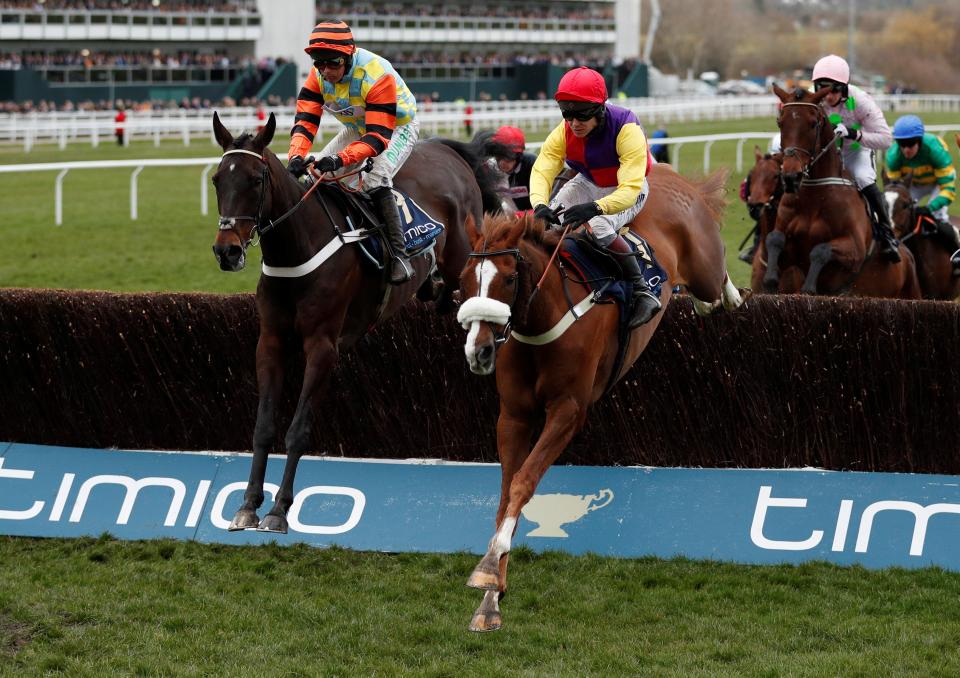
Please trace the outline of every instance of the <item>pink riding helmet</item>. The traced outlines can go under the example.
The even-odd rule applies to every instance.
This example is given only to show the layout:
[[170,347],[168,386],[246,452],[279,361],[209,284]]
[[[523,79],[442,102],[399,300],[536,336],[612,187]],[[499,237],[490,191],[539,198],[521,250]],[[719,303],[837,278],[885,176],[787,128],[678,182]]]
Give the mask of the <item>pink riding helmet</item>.
[[838,83],[849,84],[850,71],[848,63],[842,57],[832,54],[822,58],[815,64],[812,75],[812,80],[815,81],[823,79],[828,79]]

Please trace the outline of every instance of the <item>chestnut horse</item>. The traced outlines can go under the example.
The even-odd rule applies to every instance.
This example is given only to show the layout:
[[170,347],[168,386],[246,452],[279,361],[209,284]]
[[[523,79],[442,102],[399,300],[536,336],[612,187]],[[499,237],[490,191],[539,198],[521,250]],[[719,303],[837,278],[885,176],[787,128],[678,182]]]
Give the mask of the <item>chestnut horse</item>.
[[[259,236],[264,268],[255,294],[261,329],[255,357],[259,400],[253,442],[253,460],[243,503],[230,523],[230,530],[253,529],[285,533],[298,460],[311,449],[311,430],[316,402],[342,351],[354,345],[374,324],[399,310],[420,287],[441,304],[450,305],[450,294],[458,287],[459,274],[467,258],[468,246],[464,225],[482,219],[483,192],[467,161],[444,143],[421,142],[395,177],[395,184],[446,227],[435,243],[433,255],[443,283],[435,281],[425,254],[412,258],[416,279],[395,288],[387,284],[385,273],[365,263],[358,245],[343,245],[365,237],[359,224],[353,224],[337,196],[339,186],[319,184],[315,199],[294,179],[268,147],[276,128],[273,114],[257,136],[246,134],[235,139],[214,114],[213,130],[225,153],[214,176],[221,222],[213,250],[223,270],[239,270],[244,266],[246,247]],[[272,508],[261,522],[256,512],[264,501],[263,484],[268,453],[276,438],[275,414],[283,383],[284,345],[290,339],[304,354],[305,365],[299,400],[284,440],[288,461]]]
[[848,294],[864,296],[916,299],[921,296],[913,259],[906,247],[900,246],[901,263],[887,263],[875,254],[871,218],[854,182],[841,171],[841,159],[830,123],[819,102],[830,92],[825,88],[814,94],[799,88],[790,94],[774,84],[773,89],[783,103],[778,119],[783,149],[782,174],[784,193],[779,205],[775,227],[765,238],[767,269],[762,279],[767,291],[793,292],[797,290],[781,285],[780,270],[793,265],[806,272],[801,291],[810,294]]
[[[896,235],[911,250],[916,262],[917,274],[924,299],[951,300],[960,295],[960,277],[953,276],[953,268],[950,258],[953,248],[943,236],[937,233],[936,226],[927,219],[921,219],[916,211],[918,204],[911,194],[910,186],[912,179],[909,173],[904,181],[884,181],[884,191]],[[957,226],[957,219],[950,220]]]
[[[495,371],[500,403],[496,442],[503,476],[495,532],[487,552],[470,577],[467,585],[485,590],[484,599],[472,618],[470,630],[489,631],[501,627],[499,602],[506,589],[508,554],[522,508],[532,497],[541,478],[584,424],[589,406],[603,394],[607,386],[623,376],[645,348],[666,313],[662,312],[629,334],[626,355],[616,375],[619,313],[615,305],[597,305],[585,313],[581,305],[592,293],[573,284],[567,291],[560,269],[550,265],[551,254],[560,239],[556,232],[545,233],[543,223],[529,216],[488,215],[480,234],[469,228],[473,251],[461,278],[463,301],[457,319],[469,330],[464,349],[472,372],[485,375]],[[646,239],[669,278],[662,286],[661,301],[665,308],[676,285],[683,285],[694,298],[694,309],[703,316],[720,307],[737,308],[743,301],[725,272],[724,246],[719,231],[726,171],[717,172],[697,186],[665,165],[654,165],[649,175],[650,192],[645,206],[629,227]],[[581,303],[579,319],[570,324],[571,306]],[[542,420],[542,433],[533,441],[534,431]]]

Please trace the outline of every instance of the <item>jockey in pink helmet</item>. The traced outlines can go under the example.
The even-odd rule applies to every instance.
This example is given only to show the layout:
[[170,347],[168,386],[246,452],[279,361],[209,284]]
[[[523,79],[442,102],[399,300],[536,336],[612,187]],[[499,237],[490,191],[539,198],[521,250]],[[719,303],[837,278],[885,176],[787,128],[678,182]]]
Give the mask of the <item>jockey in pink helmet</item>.
[[484,149],[485,155],[492,157],[497,169],[506,177],[506,185],[501,194],[511,199],[518,211],[526,211],[532,208],[529,198],[529,187],[531,171],[536,158],[532,153],[525,152],[526,143],[524,133],[519,128],[511,126],[502,126],[491,136]]
[[850,70],[846,60],[836,55],[829,55],[822,58],[815,64],[812,76],[815,90],[829,88],[831,92],[820,102],[834,127],[845,168],[851,173],[858,188],[864,195],[872,212],[875,216],[874,237],[881,249],[882,257],[894,263],[901,259],[898,250],[899,244],[894,234],[883,196],[876,183],[875,152],[885,151],[892,143],[892,134],[880,108],[868,93],[850,83]]
[[[648,322],[661,308],[660,300],[652,292],[642,274],[639,262],[628,244],[618,233],[619,229],[633,220],[643,207],[649,188],[645,178],[651,163],[644,134],[637,116],[628,109],[606,103],[607,91],[603,77],[596,71],[582,67],[567,72],[561,79],[555,95],[563,120],[548,136],[533,167],[530,184],[530,198],[536,217],[548,222],[560,223],[555,211],[560,205],[568,206],[560,216],[564,226],[577,226],[586,223],[593,238],[614,255],[621,267],[624,278],[633,286],[632,311],[628,324],[631,329]],[[548,199],[553,181],[564,168],[565,163],[578,173],[562,187],[552,201]]]

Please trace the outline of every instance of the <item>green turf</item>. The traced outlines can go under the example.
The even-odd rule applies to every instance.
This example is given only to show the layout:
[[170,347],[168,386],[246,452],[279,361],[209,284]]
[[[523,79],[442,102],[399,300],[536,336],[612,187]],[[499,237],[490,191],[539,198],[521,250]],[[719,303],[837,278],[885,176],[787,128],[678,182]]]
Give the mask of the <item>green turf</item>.
[[48,540],[0,538],[0,675],[289,676],[491,675],[496,676],[877,676],[954,676],[960,674],[960,621],[951,604],[960,597],[960,576],[933,569],[872,571],[819,564],[753,567],[681,560],[623,560],[515,551],[511,560],[511,592],[503,602],[504,628],[495,634],[474,635],[465,627],[482,594],[463,586],[476,558],[470,555],[391,555],[305,547],[226,547],[164,541],[119,543],[108,539]]
[[[210,249],[216,232],[216,196],[210,191],[210,215],[200,216],[200,168],[146,169],[139,176],[139,220],[129,220],[129,170],[85,170],[68,173],[64,185],[64,226],[54,227],[53,191],[55,172],[0,174],[0,222],[4,236],[0,266],[0,286],[99,289],[118,291],[199,291],[224,292],[253,291],[258,277],[259,253],[254,250],[243,273],[222,273],[217,267]],[[28,155],[18,147],[0,147],[0,164],[167,157],[216,157],[220,150],[207,140],[196,140],[187,148],[178,141],[165,141],[158,149],[151,141],[136,142],[127,148],[105,143],[96,148],[84,143],[71,144],[63,151],[54,145],[38,146]],[[728,267],[736,284],[748,286],[749,268],[736,260],[737,247],[752,225],[736,194],[740,179],[752,163],[752,143],[745,146],[745,172],[731,174],[723,235],[728,251]],[[775,131],[774,120],[768,119],[668,124],[672,136],[745,131]],[[694,176],[702,174],[702,145],[688,144],[681,151],[681,170]],[[734,169],[736,142],[718,142],[713,145],[711,170],[725,166]],[[928,124],[951,123],[951,114],[926,114]],[[277,152],[286,151],[285,137],[272,145]],[[544,134],[531,134],[531,141],[539,140]]]

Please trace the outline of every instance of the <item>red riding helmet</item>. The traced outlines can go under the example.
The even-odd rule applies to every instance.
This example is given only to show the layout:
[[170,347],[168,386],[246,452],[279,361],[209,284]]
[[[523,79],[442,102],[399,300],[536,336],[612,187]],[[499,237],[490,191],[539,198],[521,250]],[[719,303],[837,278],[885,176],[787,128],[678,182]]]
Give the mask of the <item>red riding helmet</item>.
[[603,76],[596,71],[586,67],[580,67],[567,72],[561,79],[554,98],[558,101],[577,101],[604,104],[607,98],[607,90]]
[[502,126],[496,132],[490,140],[505,147],[514,153],[518,155],[524,152],[526,143],[523,132],[518,128],[510,126]]

